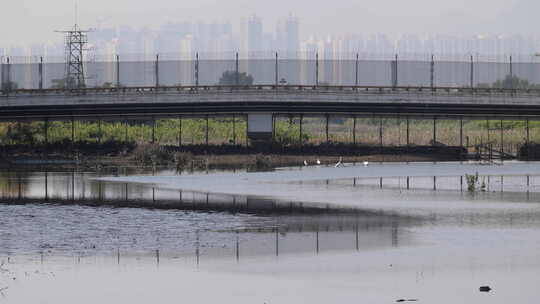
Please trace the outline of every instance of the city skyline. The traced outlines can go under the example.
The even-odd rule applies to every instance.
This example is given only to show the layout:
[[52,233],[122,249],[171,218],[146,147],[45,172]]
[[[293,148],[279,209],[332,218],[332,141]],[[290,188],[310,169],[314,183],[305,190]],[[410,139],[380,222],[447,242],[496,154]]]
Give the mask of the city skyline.
[[[293,14],[280,18],[274,25],[255,14],[242,19],[238,25],[227,22],[166,22],[156,29],[140,28],[127,25],[95,28],[89,35],[91,53],[98,55],[135,54],[144,54],[148,55],[174,53],[189,56],[197,52],[214,53],[224,53],[239,52],[244,56],[260,53],[279,52],[286,54],[318,53],[325,58],[338,58],[348,53],[391,54],[423,54],[454,55],[475,54],[500,56],[512,54],[521,55],[534,55],[540,50],[540,37],[532,35],[491,35],[477,34],[451,35],[445,34],[423,35],[408,33],[398,34],[378,33],[374,34],[362,33],[347,35],[320,35],[305,31],[302,20]],[[60,39],[54,43],[19,45],[0,45],[0,56],[63,56],[64,47],[61,35],[57,34]]]
[[540,8],[540,4],[533,0],[478,0],[473,2],[462,0],[450,1],[436,0],[415,0],[406,3],[384,0],[375,2],[346,0],[339,0],[332,4],[318,0],[313,1],[301,0],[290,2],[279,0],[269,3],[262,1],[230,0],[226,4],[208,0],[201,0],[194,3],[180,3],[170,0],[157,0],[151,3],[135,1],[119,0],[113,2],[102,0],[57,0],[53,2],[46,2],[30,0],[4,2],[3,10],[7,12],[0,21],[0,28],[6,29],[2,34],[2,43],[9,45],[22,45],[50,43],[56,43],[62,39],[53,31],[67,28],[76,22],[87,28],[114,28],[126,24],[135,28],[153,31],[168,23],[227,23],[232,25],[235,33],[240,32],[241,20],[253,15],[260,17],[267,24],[277,24],[284,16],[293,15],[302,20],[303,31],[300,38],[304,40],[313,34],[320,36],[342,36],[362,34],[366,35],[383,33],[388,35],[413,34],[418,36],[435,35],[516,35],[527,36],[536,35],[535,29],[540,25],[533,13]]

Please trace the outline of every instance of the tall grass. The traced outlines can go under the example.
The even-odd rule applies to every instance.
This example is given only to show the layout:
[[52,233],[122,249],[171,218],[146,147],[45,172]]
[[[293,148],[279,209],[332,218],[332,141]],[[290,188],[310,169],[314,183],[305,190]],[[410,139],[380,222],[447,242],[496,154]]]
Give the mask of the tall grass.
[[[104,142],[111,141],[135,143],[150,143],[153,135],[156,143],[170,145],[197,145],[206,144],[206,119],[184,118],[182,119],[161,119],[155,121],[155,128],[151,120],[105,121],[75,121],[74,136],[76,142]],[[493,121],[463,120],[463,144],[473,149],[476,145],[487,144],[509,151],[526,142],[525,121],[502,121]],[[24,122],[20,123],[8,122],[0,123],[0,145],[18,144],[44,144],[47,135],[49,144],[71,140],[72,132],[71,121],[54,121],[47,124],[43,122]],[[276,117],[274,141],[282,145],[318,144],[327,142],[325,117],[308,117],[303,119],[301,129],[299,117]],[[405,119],[393,118],[356,118],[356,140],[357,144],[379,145],[381,141],[380,133],[382,129],[382,143],[386,146],[404,146],[407,142],[407,124]],[[208,120],[208,143],[214,145],[230,144],[234,142],[238,145],[246,145],[247,121],[242,117],[238,117],[234,120],[230,118],[213,118]],[[328,128],[329,141],[336,143],[352,143],[354,120],[349,117],[330,117]],[[409,145],[431,145],[433,138],[433,120],[409,120]],[[460,120],[437,120],[436,125],[436,141],[445,145],[460,146]],[[530,129],[529,133],[531,142],[540,142],[540,122],[529,122]],[[501,133],[504,144],[501,148]]]

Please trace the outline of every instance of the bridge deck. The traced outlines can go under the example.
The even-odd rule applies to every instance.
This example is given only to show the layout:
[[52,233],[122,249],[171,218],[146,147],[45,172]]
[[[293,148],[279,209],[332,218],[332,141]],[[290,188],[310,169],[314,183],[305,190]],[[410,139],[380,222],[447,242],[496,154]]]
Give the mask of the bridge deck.
[[0,119],[27,119],[102,116],[116,117],[134,115],[166,116],[183,114],[187,115],[245,113],[264,112],[269,113],[387,115],[409,115],[449,117],[458,116],[516,118],[530,117],[534,119],[540,116],[540,89],[518,90],[488,88],[416,87],[373,87],[351,86],[289,86],[255,85],[253,86],[201,86],[157,87],[91,88],[76,90],[48,89],[42,90],[14,90],[0,95]]

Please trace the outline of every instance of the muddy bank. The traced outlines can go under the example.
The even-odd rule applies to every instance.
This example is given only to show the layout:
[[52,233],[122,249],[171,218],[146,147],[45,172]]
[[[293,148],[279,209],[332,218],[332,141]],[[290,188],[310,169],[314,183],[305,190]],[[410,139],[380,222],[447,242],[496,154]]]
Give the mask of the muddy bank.
[[83,142],[73,144],[67,142],[44,146],[15,145],[1,147],[1,158],[0,167],[5,168],[19,167],[36,168],[50,167],[55,168],[74,168],[92,170],[98,167],[134,167],[157,166],[188,170],[250,168],[259,169],[272,168],[284,166],[301,166],[306,163],[311,164],[333,165],[340,161],[345,162],[371,162],[434,161],[452,161],[461,160],[466,154],[466,150],[459,147],[433,146],[386,147],[339,144],[308,145],[300,147],[285,147],[279,146],[251,147],[228,145],[210,146],[202,145],[172,146],[111,142],[107,142],[102,144]]

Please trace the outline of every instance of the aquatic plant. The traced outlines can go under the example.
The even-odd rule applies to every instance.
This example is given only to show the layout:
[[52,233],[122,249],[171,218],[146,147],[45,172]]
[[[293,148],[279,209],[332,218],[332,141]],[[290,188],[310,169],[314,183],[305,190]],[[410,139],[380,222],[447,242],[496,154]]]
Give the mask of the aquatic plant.
[[476,191],[476,189],[478,185],[479,181],[479,175],[477,171],[475,175],[471,175],[467,174],[465,175],[467,184],[468,191],[471,193],[477,192]]
[[255,159],[254,164],[252,168],[255,170],[259,171],[260,170],[267,170],[272,168],[272,161],[269,155],[257,154],[255,157]]
[[153,164],[151,165],[163,164],[167,164],[172,162],[175,160],[174,153],[171,152],[156,144],[140,144],[134,149],[133,154],[133,159],[138,162],[146,165]]

